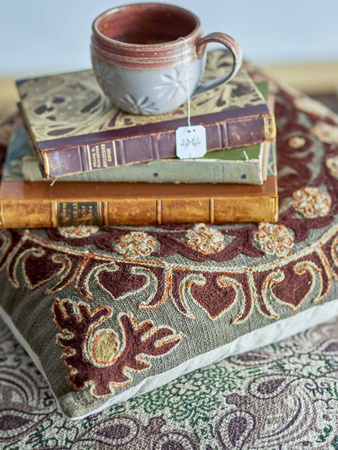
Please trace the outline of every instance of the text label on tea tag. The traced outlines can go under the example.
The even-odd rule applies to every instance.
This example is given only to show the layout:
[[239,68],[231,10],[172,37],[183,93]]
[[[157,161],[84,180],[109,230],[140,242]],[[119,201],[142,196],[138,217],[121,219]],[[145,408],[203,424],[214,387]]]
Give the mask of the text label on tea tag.
[[197,158],[202,157],[206,154],[207,150],[206,135],[206,129],[201,125],[192,126],[180,127],[176,130],[176,153],[177,157],[181,159],[192,158]]

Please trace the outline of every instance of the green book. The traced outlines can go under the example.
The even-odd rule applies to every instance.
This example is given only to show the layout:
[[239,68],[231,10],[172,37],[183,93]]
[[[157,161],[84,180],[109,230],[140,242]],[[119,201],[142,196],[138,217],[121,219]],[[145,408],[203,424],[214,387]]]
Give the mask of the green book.
[[[159,183],[163,182],[182,183],[227,183],[250,184],[262,184],[266,178],[266,161],[271,142],[267,142],[255,146],[215,151],[207,154],[202,158],[181,160],[177,159],[159,160],[143,163],[110,168],[91,172],[86,172],[60,177],[59,180],[65,182],[81,181],[92,182],[146,182]],[[30,145],[26,131],[22,128],[13,134],[9,147],[3,175],[4,179],[22,179],[28,181],[51,181],[43,178],[38,162]]]

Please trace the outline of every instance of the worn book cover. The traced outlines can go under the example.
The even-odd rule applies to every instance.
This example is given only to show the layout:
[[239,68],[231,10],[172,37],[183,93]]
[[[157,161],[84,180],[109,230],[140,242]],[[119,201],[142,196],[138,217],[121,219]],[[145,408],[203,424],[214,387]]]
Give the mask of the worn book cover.
[[[111,167],[166,158],[176,157],[175,131],[179,127],[187,125],[188,108],[186,104],[174,111],[165,114],[144,116],[129,114],[117,109],[103,93],[91,70],[41,77],[17,82],[21,102],[20,107],[30,138],[40,160],[45,178],[54,178],[69,174],[95,170]],[[276,134],[274,117],[264,98],[243,67],[232,81],[191,99],[191,125],[203,125],[206,129],[208,151],[259,144],[266,140],[271,141],[275,140]],[[212,51],[208,55],[205,80],[211,79],[227,70],[231,63],[231,56],[222,51]]]
[[[209,152],[201,158],[189,159],[180,159],[176,157],[169,159],[151,161],[147,163],[134,164],[81,173],[60,177],[60,181],[67,182],[77,181],[108,182],[144,182],[161,183],[165,182],[182,183],[228,183],[251,184],[262,184],[266,178],[267,172],[266,162],[270,147],[269,142],[265,142],[257,145]],[[26,149],[22,160],[22,171],[25,181],[43,181],[50,182],[50,179],[44,179],[36,157],[28,142],[27,133],[20,131],[13,136],[9,153],[13,155],[13,160],[18,157],[11,148]],[[257,86],[265,98],[268,99],[268,82],[258,82]],[[274,111],[274,98],[270,93],[268,102],[270,109]]]
[[[181,160],[177,158],[161,160],[123,166],[88,172],[83,172],[59,178],[57,182],[72,182],[76,181],[91,182],[142,182],[161,183],[165,182],[174,183],[227,183],[250,184],[262,184],[267,174],[267,168],[264,162],[269,152],[270,143],[266,141],[258,145],[225,150],[220,150],[207,154],[202,158]],[[29,143],[26,131],[22,129],[14,134],[9,150],[9,157],[13,157],[12,164],[18,163],[24,179],[28,181],[51,182],[51,180],[43,178],[38,162]],[[15,149],[25,153],[22,159],[18,161],[18,155]]]
[[132,183],[78,182],[69,183],[58,181],[52,185],[45,182],[28,182],[23,180],[20,159],[24,153],[24,149],[11,145],[10,147],[17,157],[7,155],[0,194],[1,216],[2,226],[6,228],[32,228],[65,226],[86,224],[101,225],[130,225],[153,224],[188,223],[202,222],[211,223],[240,222],[274,222],[278,220],[278,206],[275,143],[270,143],[270,152],[267,167],[267,180],[261,185],[215,184]]

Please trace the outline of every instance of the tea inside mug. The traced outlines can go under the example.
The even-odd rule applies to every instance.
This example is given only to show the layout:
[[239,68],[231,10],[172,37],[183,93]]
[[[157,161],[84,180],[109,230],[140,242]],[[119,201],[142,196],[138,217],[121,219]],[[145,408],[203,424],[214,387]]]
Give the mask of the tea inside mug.
[[180,37],[188,35],[193,32],[198,24],[194,17],[184,11],[171,8],[170,5],[161,5],[160,9],[157,5],[151,4],[147,5],[143,4],[139,5],[135,4],[111,11],[110,14],[103,17],[97,25],[99,30],[105,37],[126,43],[132,44],[147,45],[159,44],[176,40]]

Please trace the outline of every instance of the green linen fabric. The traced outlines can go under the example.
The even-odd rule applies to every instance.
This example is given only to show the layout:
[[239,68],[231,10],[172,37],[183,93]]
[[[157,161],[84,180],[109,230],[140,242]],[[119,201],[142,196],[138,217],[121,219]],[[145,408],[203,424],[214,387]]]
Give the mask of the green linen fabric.
[[[45,376],[62,412],[70,418],[85,417],[104,408],[165,384],[181,375],[185,377],[176,386],[197,376],[186,374],[232,354],[259,347],[305,329],[338,314],[337,294],[338,264],[337,250],[338,238],[337,207],[338,160],[337,117],[327,109],[306,97],[271,82],[276,96],[276,115],[278,130],[278,152],[280,219],[277,224],[226,224],[222,225],[194,224],[160,227],[103,227],[85,226],[40,230],[2,230],[0,237],[0,311],[5,321],[21,341]],[[274,392],[275,383],[256,386],[256,394]],[[254,427],[253,413],[249,412],[242,420]],[[160,428],[161,422],[142,423],[151,430]],[[163,395],[169,388],[161,387],[163,401],[173,401],[171,395]],[[240,405],[242,393],[232,399]],[[226,426],[230,416],[218,426]],[[242,416],[235,411],[236,422]]]

